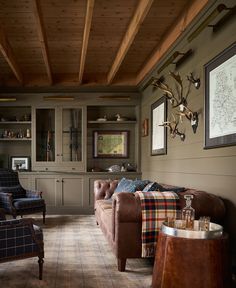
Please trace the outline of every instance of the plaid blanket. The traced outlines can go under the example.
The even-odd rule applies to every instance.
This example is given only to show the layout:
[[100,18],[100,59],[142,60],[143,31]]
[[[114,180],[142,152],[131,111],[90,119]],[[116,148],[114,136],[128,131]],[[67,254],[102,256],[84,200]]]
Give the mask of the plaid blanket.
[[155,248],[157,240],[158,232],[160,229],[163,221],[168,217],[175,217],[176,214],[178,195],[172,191],[160,192],[155,191],[149,192],[138,191],[134,193],[139,196],[141,201],[142,215],[142,257],[154,257],[155,253]]

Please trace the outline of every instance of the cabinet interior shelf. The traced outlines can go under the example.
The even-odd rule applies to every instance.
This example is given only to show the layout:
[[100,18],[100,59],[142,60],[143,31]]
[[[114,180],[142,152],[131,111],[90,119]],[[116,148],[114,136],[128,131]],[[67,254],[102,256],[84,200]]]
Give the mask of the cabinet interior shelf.
[[0,141],[31,141],[31,138],[0,138]]
[[1,126],[3,124],[31,124],[31,121],[0,121]]
[[103,121],[91,120],[87,122],[90,124],[135,124],[136,122],[136,120],[119,121]]

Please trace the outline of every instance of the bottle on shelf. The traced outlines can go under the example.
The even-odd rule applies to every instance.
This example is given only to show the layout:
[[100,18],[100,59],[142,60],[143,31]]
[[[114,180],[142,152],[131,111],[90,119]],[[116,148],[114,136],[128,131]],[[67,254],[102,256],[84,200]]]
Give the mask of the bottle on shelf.
[[186,205],[182,210],[182,220],[185,220],[186,224],[186,229],[188,230],[192,230],[194,226],[195,213],[195,209],[191,206],[193,197],[193,195],[184,195],[184,197],[186,200]]

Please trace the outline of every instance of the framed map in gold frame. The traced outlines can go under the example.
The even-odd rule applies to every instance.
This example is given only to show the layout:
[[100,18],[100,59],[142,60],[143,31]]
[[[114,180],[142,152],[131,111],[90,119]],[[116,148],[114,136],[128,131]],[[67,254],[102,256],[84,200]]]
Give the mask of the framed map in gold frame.
[[94,158],[128,158],[128,145],[129,131],[123,131],[115,130],[104,131],[98,130],[100,131],[94,131],[93,134],[93,140],[94,138],[93,145],[93,154]]

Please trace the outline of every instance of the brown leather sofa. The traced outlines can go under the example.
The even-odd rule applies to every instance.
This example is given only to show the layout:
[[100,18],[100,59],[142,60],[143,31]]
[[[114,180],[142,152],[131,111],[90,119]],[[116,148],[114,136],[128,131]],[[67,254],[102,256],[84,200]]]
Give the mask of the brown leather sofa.
[[[126,259],[129,258],[141,258],[141,207],[139,198],[133,193],[127,192],[115,193],[116,195],[112,200],[110,199],[118,183],[118,180],[96,180],[94,184],[95,210],[95,214],[96,220],[108,241],[118,261],[118,271],[125,271]],[[194,195],[192,205],[195,210],[195,216],[197,220],[201,216],[210,216],[212,222],[218,223],[222,223],[225,213],[225,207],[223,201],[218,197],[203,191],[185,188],[187,189],[183,192],[178,193],[179,197],[179,208],[182,209],[185,205],[184,194],[190,194]],[[161,184],[166,188],[170,188],[175,186]]]

